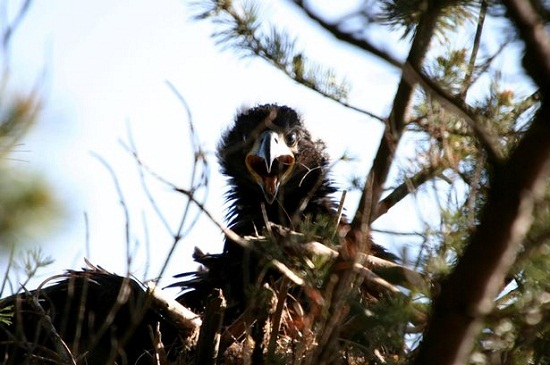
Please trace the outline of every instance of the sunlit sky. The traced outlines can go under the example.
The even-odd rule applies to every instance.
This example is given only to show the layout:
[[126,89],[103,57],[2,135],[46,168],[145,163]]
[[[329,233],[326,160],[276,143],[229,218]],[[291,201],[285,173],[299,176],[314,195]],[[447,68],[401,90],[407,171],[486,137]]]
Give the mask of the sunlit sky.
[[[142,159],[153,171],[178,186],[188,187],[193,159],[186,111],[166,82],[173,84],[188,103],[202,148],[208,153],[211,175],[206,207],[218,221],[223,222],[225,187],[213,154],[219,135],[231,122],[237,109],[244,105],[272,102],[289,105],[301,112],[307,125],[315,136],[326,141],[331,155],[336,158],[345,153],[358,158],[354,163],[336,165],[333,177],[342,188],[347,185],[347,175],[366,175],[377,148],[382,125],[367,116],[347,110],[293,82],[261,60],[240,58],[230,51],[222,52],[210,36],[215,27],[207,21],[192,21],[190,7],[183,1],[82,1],[60,0],[53,2],[39,0],[34,2],[14,38],[10,52],[10,86],[15,91],[25,93],[37,86],[44,105],[37,125],[23,141],[25,152],[16,152],[12,163],[44,173],[65,211],[48,237],[30,237],[30,246],[40,246],[44,253],[55,259],[55,263],[41,271],[39,281],[64,269],[84,267],[84,258],[111,271],[126,274],[126,219],[112,176],[95,155],[101,156],[116,174],[129,214],[130,241],[134,255],[129,271],[139,278],[156,276],[173,241],[152,208],[141,185],[136,162],[123,146],[133,140]],[[399,73],[374,58],[337,44],[314,24],[309,22],[287,2],[264,1],[264,14],[299,37],[299,46],[320,63],[334,68],[341,76],[353,81],[350,102],[379,115],[385,115],[390,108]],[[190,257],[195,245],[214,253],[221,249],[223,237],[216,226],[203,216],[191,232],[181,240],[165,277],[196,268]],[[174,231],[181,220],[186,200],[165,187],[152,183],[155,200]],[[415,218],[404,219],[394,212],[384,223],[404,231],[417,229],[419,222]],[[347,200],[348,210],[353,210],[357,200],[353,195]],[[408,45],[399,43],[405,51]]]

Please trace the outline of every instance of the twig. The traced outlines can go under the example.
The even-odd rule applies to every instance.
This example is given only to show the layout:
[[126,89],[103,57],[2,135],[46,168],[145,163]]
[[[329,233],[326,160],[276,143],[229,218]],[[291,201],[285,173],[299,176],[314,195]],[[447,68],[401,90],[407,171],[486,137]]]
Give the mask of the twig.
[[130,272],[130,268],[132,261],[132,255],[130,247],[130,216],[129,212],[123,192],[118,179],[115,172],[108,162],[101,156],[93,152],[92,151],[92,156],[98,160],[107,170],[111,176],[118,196],[119,198],[119,202],[122,208],[125,219],[125,236],[126,248],[127,270],[127,274],[131,273]]
[[154,357],[155,365],[169,365],[164,345],[162,342],[162,334],[160,330],[160,323],[158,323],[154,329],[151,327],[148,328],[154,348]]
[[179,303],[175,300],[168,298],[159,290],[154,282],[149,282],[147,285],[147,291],[152,300],[151,304],[156,308],[161,309],[163,313],[167,315],[171,323],[173,323],[180,330],[190,333],[189,338],[195,338],[198,331],[202,325],[202,321],[199,316]]
[[445,170],[446,166],[434,166],[430,165],[424,167],[410,178],[405,178],[405,181],[393,190],[392,192],[379,202],[373,218],[373,221],[383,215],[390,209],[416,189],[426,182],[438,175]]
[[488,0],[482,0],[479,12],[476,32],[473,43],[472,49],[468,66],[465,77],[463,81],[459,95],[462,100],[465,100],[468,91],[473,82],[473,78],[477,56],[479,49],[485,18],[487,12],[488,6]]
[[383,184],[386,180],[398,144],[404,129],[414,90],[417,83],[409,77],[410,69],[420,69],[422,65],[430,44],[434,32],[440,9],[446,4],[445,0],[431,5],[424,13],[417,27],[406,63],[402,68],[403,72],[394,100],[392,110],[386,126],[386,130],[374,160],[372,169],[364,185],[359,206],[351,224],[353,231],[358,232],[367,232],[371,222],[376,214],[376,207],[382,193]]
[[[137,160],[141,167],[159,181],[175,191],[184,195],[199,208],[199,210],[207,216],[222,232],[227,238],[233,241],[242,247],[254,251],[257,249],[245,239],[233,231],[222,224],[212,216],[212,215],[206,208],[203,203],[197,200],[194,195],[193,192],[186,189],[180,188],[166,180],[162,177],[154,172],[140,160]],[[271,259],[270,263],[283,274],[289,278],[298,285],[303,285],[304,281],[285,265],[276,259]]]
[[[142,186],[147,197],[155,212],[167,230],[173,238],[172,244],[161,269],[157,277],[159,281],[162,277],[179,243],[195,225],[200,217],[200,212],[192,219],[187,228],[187,231],[182,231],[190,213],[191,201],[189,200],[186,205],[176,230],[173,232],[168,221],[158,206],[146,182],[144,171],[145,170],[151,174],[151,170],[145,166],[138,154],[136,145],[132,137],[131,133],[128,133],[130,147],[122,143],[123,147],[133,156],[137,163],[139,168],[138,170]],[[191,144],[193,149],[194,161],[190,178],[190,184],[191,188],[188,190],[194,194],[200,187],[207,187],[208,183],[208,166],[205,154],[200,145],[194,126],[192,114],[188,104],[183,96],[171,82],[167,81],[167,85],[184,108],[189,126]],[[197,179],[199,162],[202,167],[202,173],[198,182],[194,181]],[[151,175],[158,177],[155,173]]]
[[40,317],[40,325],[49,333],[49,337],[53,342],[57,353],[61,358],[64,363],[76,365],[77,364],[76,360],[68,347],[60,336],[52,322],[51,317],[48,315],[40,304],[38,298],[39,290],[35,296],[27,291],[27,300],[30,305],[33,309]]
[[272,317],[272,326],[268,345],[266,358],[273,360],[277,344],[278,336],[280,329],[283,310],[285,306],[289,285],[289,280],[284,276],[280,282],[279,289],[277,292],[277,304],[274,313]]
[[302,0],[294,0],[295,4],[301,8],[307,15],[311,19],[315,21],[338,39],[348,44],[350,44],[362,50],[372,54],[387,62],[387,63],[398,68],[402,68],[403,64],[385,51],[381,50],[366,40],[355,37],[350,34],[340,30],[339,23],[331,24],[325,21],[314,13],[308,6],[306,6]]
[[[3,29],[2,45],[5,53],[8,54],[7,49],[10,41],[14,33],[19,26],[29,9],[32,2],[31,0],[26,0],[21,6],[17,14],[12,23],[7,25],[6,29]],[[7,9],[3,9],[7,12],[4,14],[8,14]],[[6,2],[5,6],[7,7],[8,5]]]
[[9,274],[14,261],[13,258],[14,258],[15,250],[15,244],[11,244],[10,252],[8,260],[8,264],[4,273],[2,281],[2,284],[0,288],[0,297],[2,297],[4,293],[5,288],[9,281]]
[[225,309],[226,309],[226,302],[220,289],[215,289],[210,297],[204,313],[204,322],[200,329],[199,339],[197,345],[197,351],[196,364],[217,364],[221,336],[220,332],[222,327]]

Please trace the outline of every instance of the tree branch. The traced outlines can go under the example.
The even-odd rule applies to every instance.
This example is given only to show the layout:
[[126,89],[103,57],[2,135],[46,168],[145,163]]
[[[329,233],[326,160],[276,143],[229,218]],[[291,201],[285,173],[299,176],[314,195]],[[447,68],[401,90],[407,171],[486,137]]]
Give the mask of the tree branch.
[[379,49],[365,39],[359,39],[341,30],[338,23],[332,24],[327,22],[313,12],[311,8],[304,4],[304,0],[294,0],[295,4],[304,11],[309,18],[313,20],[339,40],[340,40],[378,57],[392,65],[398,68],[402,68],[403,64],[388,53]]
[[545,25],[540,17],[529,1],[517,0],[505,0],[502,2],[506,5],[509,15],[515,23],[517,29],[526,46],[523,65],[528,74],[532,77],[534,82],[541,88],[541,95],[548,97],[550,86],[550,40]]
[[417,28],[394,100],[393,107],[386,125],[386,130],[373,163],[373,167],[364,185],[360,202],[349,231],[339,251],[339,256],[331,268],[331,274],[334,279],[334,285],[328,285],[326,289],[327,307],[329,314],[327,323],[319,332],[317,337],[318,347],[312,358],[317,363],[328,363],[333,356],[338,345],[339,334],[342,328],[340,324],[346,314],[342,309],[346,307],[347,300],[354,288],[360,285],[364,279],[354,271],[354,264],[359,263],[361,259],[360,253],[368,252],[370,243],[370,225],[376,215],[376,209],[395,154],[396,149],[404,129],[416,83],[410,81],[407,74],[409,68],[419,69],[422,65],[435,30],[437,21],[441,8],[447,4],[444,0],[439,2],[429,2],[430,6],[423,12]]
[[543,104],[527,133],[504,166],[497,166],[491,180],[491,188],[479,225],[463,255],[453,272],[442,284],[440,296],[435,300],[430,324],[419,349],[415,364],[465,364],[473,346],[473,340],[481,328],[483,318],[492,310],[494,300],[503,283],[506,274],[514,262],[520,245],[532,223],[534,202],[542,198],[546,181],[550,171],[550,106],[544,99],[550,98],[550,39],[542,23],[529,2],[521,0],[506,0],[505,3],[526,45],[524,64],[526,70],[542,88]]
[[404,182],[395,188],[392,192],[379,202],[374,216],[373,221],[377,219],[412,192],[426,182],[443,172],[445,168],[444,166],[434,166],[430,165],[423,168],[411,177],[405,178]]
[[417,83],[408,77],[409,70],[421,69],[427,51],[434,33],[439,12],[446,2],[443,1],[429,7],[424,13],[417,27],[416,31],[405,66],[403,66],[403,74],[395,96],[393,106],[385,132],[373,163],[371,171],[364,186],[360,203],[351,225],[355,232],[367,232],[369,226],[376,214],[376,207],[382,193],[383,185],[387,177],[398,144],[404,129],[414,90]]

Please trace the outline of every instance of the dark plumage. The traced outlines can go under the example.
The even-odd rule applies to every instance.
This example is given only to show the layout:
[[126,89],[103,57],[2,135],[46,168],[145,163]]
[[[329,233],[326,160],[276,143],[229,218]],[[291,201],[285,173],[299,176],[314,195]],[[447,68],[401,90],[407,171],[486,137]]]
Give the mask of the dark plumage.
[[[329,161],[323,141],[313,139],[296,111],[286,106],[269,104],[255,107],[238,114],[234,123],[222,137],[218,147],[217,154],[222,173],[228,177],[227,199],[230,204],[227,214],[228,227],[241,236],[261,234],[267,221],[293,229],[307,217],[309,221],[314,222],[322,217],[328,217],[336,222],[336,204],[330,195],[336,191],[329,178]],[[247,287],[253,284],[261,269],[261,257],[247,251],[231,240],[227,238],[222,255],[207,255],[197,252],[195,258],[206,267],[208,271],[200,273],[182,286],[195,289],[183,295],[180,299],[183,303],[197,309],[204,305],[204,300],[212,286],[222,288],[229,303],[239,314],[247,304]],[[269,281],[269,275],[264,280]],[[269,272],[273,276],[277,273]]]
[[[72,356],[80,364],[96,365],[115,364],[153,364],[154,346],[150,332],[160,323],[163,336],[163,340],[168,348],[177,341],[177,330],[158,309],[153,308],[145,289],[135,280],[110,273],[98,268],[94,268],[81,271],[69,271],[54,285],[27,293],[0,299],[0,308],[14,311],[10,324],[0,322],[0,363],[7,365],[32,364],[69,364]],[[66,350],[60,349],[61,341],[67,346]],[[56,341],[53,329],[60,339]]]
[[[331,214],[335,206],[329,195],[337,190],[331,184],[328,177],[328,157],[325,152],[325,144],[318,140],[313,140],[295,111],[288,106],[264,105],[247,110],[238,115],[234,125],[222,137],[217,153],[222,173],[228,177],[229,188],[227,197],[231,204],[227,214],[230,228],[240,235],[252,234],[266,226],[261,209],[264,205],[268,221],[291,227],[296,220],[303,219],[304,215]],[[233,245],[229,244],[224,250],[230,251]]]
[[[238,114],[233,125],[224,133],[218,146],[217,154],[222,173],[227,176],[229,185],[227,195],[229,206],[227,217],[229,228],[242,237],[262,234],[268,221],[292,229],[299,229],[300,224],[306,221],[314,225],[327,224],[334,229],[338,223],[337,204],[331,196],[336,190],[329,177],[329,159],[325,151],[325,145],[322,141],[313,139],[295,110],[286,106],[267,104],[248,109]],[[180,297],[179,301],[199,312],[213,287],[222,289],[229,305],[229,321],[233,318],[231,308],[238,314],[246,307],[248,288],[257,282],[257,278],[262,270],[263,257],[246,250],[230,239],[226,239],[223,253],[211,255],[196,251],[195,260],[204,265],[205,270],[197,273],[185,273],[178,277],[186,277],[186,281],[175,284],[191,290]],[[372,242],[370,252],[385,259],[395,260],[394,256]],[[271,269],[263,282],[268,282],[278,274]],[[345,218],[340,223],[340,227],[346,226]]]
[[[226,197],[231,203],[227,215],[230,228],[241,236],[252,235],[263,232],[267,221],[293,228],[308,215],[313,222],[320,216],[334,216],[335,205],[329,194],[336,191],[328,177],[328,166],[329,162],[324,143],[318,140],[313,140],[297,113],[289,107],[273,105],[263,105],[245,111],[237,116],[235,123],[223,136],[218,147],[218,158],[222,173],[228,177],[229,189]],[[249,265],[243,265],[243,256],[247,254],[242,247],[230,240],[225,240],[224,253],[230,275],[229,299],[241,302],[248,285],[253,282],[261,269],[258,258],[253,255],[248,259]]]

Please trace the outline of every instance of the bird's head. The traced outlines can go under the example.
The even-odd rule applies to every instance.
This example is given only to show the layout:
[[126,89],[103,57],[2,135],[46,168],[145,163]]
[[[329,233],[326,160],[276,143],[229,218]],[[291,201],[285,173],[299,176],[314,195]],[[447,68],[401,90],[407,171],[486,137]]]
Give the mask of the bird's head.
[[[272,204],[281,188],[293,179],[298,180],[309,171],[322,165],[325,159],[323,154],[305,129],[297,113],[289,107],[269,104],[249,109],[237,115],[235,123],[224,135],[218,147],[218,156],[223,173],[231,178],[233,185],[241,188],[252,185],[260,187],[266,202]],[[298,185],[301,181],[297,181],[294,185]]]
[[266,201],[271,204],[276,197],[279,186],[285,183],[292,173],[295,163],[295,155],[297,151],[296,131],[289,131],[276,125],[270,121],[277,113],[273,110],[266,119],[266,129],[258,133],[253,140],[253,144],[246,154],[245,163],[248,171],[253,179],[263,190]]

